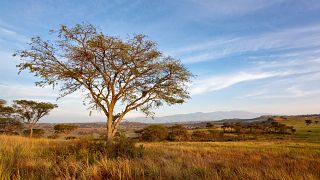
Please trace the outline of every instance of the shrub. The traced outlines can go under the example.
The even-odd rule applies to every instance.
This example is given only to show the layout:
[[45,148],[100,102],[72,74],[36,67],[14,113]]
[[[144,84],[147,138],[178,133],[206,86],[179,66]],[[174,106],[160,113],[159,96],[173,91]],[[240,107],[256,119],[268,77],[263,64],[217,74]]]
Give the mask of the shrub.
[[59,138],[59,135],[57,134],[53,134],[46,137],[50,139],[55,139]]
[[69,140],[77,139],[77,137],[73,136],[68,136],[64,139]]
[[[140,131],[139,131],[141,135],[141,140],[148,141],[159,141],[166,140],[168,135],[168,128],[166,126],[160,125],[151,125],[145,128]],[[136,132],[138,132],[137,130]]]
[[9,118],[0,118],[0,132],[4,134],[7,134],[14,135],[19,133],[17,131],[21,130],[23,126],[23,124],[19,121],[15,119]]
[[193,132],[191,136],[191,139],[194,141],[210,141],[211,139],[209,133],[207,133],[207,131],[200,130],[197,130],[193,131]]
[[306,125],[308,125],[312,124],[312,120],[305,120]]
[[213,128],[214,126],[214,124],[208,122],[207,124],[206,122],[206,128]]
[[[33,137],[42,137],[45,133],[46,132],[42,129],[33,129]],[[29,136],[30,132],[30,129],[26,130],[24,130],[23,133],[23,135],[28,136]]]
[[73,131],[77,129],[79,126],[75,125],[67,124],[58,124],[54,126],[55,133],[63,133],[68,134]]
[[114,143],[106,149],[108,149],[108,155],[115,158],[119,157],[126,158],[140,158],[142,157],[144,153],[144,149],[143,145],[141,145],[138,147],[135,146],[136,142],[131,139],[130,139],[123,135],[119,135],[119,137],[115,139]]
[[180,125],[176,125],[171,127],[170,128],[168,136],[168,140],[173,141],[185,141],[189,140],[189,136],[188,132],[186,128]]

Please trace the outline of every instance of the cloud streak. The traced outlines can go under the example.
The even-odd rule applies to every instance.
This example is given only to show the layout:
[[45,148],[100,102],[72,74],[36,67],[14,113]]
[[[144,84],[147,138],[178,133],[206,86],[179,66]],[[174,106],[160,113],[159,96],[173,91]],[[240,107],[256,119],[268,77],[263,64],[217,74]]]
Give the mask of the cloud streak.
[[[12,30],[0,25],[0,40],[3,41],[10,43],[24,43],[28,42],[29,39],[25,36],[13,30]],[[12,42],[13,41],[15,42]]]
[[320,24],[303,27],[287,29],[271,33],[265,33],[257,35],[238,37],[227,37],[223,39],[215,39],[208,42],[202,42],[195,45],[188,46],[176,49],[169,52],[175,56],[180,56],[184,63],[196,63],[206,61],[210,61],[232,56],[239,55],[246,53],[255,53],[264,51],[269,50],[275,50],[279,52],[284,51],[294,51],[303,49],[308,48],[319,49],[320,45],[320,41],[317,40],[320,38]]

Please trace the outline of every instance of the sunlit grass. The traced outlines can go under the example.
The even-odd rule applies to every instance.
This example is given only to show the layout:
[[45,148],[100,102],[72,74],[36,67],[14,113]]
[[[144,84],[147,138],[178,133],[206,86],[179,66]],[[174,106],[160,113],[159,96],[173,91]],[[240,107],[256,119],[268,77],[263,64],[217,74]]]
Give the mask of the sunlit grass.
[[[41,139],[32,139],[14,136],[0,136],[0,179],[107,179],[193,179],[320,179],[320,145],[316,143],[284,141],[246,142],[170,142],[142,143],[147,151],[143,158],[129,159],[125,159],[121,158],[113,159],[106,157],[99,158],[95,157],[90,157],[86,152],[80,153],[76,156],[71,154],[62,157],[65,145],[73,143],[72,141]],[[79,153],[83,149],[78,149]],[[58,153],[60,157],[56,157]],[[87,159],[94,159],[90,161]]]

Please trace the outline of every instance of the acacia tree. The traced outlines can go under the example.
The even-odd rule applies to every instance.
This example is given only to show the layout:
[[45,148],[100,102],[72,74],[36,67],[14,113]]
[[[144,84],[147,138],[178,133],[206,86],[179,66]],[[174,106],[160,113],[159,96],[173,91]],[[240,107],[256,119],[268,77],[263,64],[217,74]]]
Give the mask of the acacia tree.
[[106,35],[98,31],[93,25],[87,24],[79,24],[74,27],[70,28],[63,26],[57,31],[53,31],[57,34],[56,40],[52,42],[43,40],[39,37],[32,38],[29,49],[20,51],[14,55],[19,55],[24,62],[16,66],[23,70],[28,69],[37,76],[41,77],[42,81],[35,83],[39,86],[52,85],[60,85],[61,97],[82,89],[90,103],[90,108],[101,110],[105,115],[107,119],[107,140],[112,141],[113,138],[121,121],[127,113],[133,110],[140,110],[148,116],[153,116],[153,108],[161,106],[164,103],[171,105],[184,102],[189,96],[187,90],[187,86],[190,80],[193,75],[184,67],[180,61],[168,56],[163,55],[158,49],[155,42],[147,40],[144,35],[136,35],[123,40],[119,38]]
[[30,131],[30,132],[29,136],[32,137],[34,127],[39,120],[40,119],[46,115],[48,115],[51,110],[57,107],[59,107],[55,104],[54,104],[46,102],[37,102],[30,100],[15,100],[13,106],[17,115],[17,117],[27,125]]
[[22,123],[14,118],[14,114],[15,112],[14,108],[10,107],[11,106],[6,106],[6,101],[2,99],[0,99],[0,133],[3,133],[16,134],[16,131],[21,129],[22,127]]
[[7,103],[5,100],[1,99],[0,100],[0,117],[3,118],[8,118],[12,117],[12,114],[14,114],[14,108],[10,107],[11,106],[6,106],[6,102]]

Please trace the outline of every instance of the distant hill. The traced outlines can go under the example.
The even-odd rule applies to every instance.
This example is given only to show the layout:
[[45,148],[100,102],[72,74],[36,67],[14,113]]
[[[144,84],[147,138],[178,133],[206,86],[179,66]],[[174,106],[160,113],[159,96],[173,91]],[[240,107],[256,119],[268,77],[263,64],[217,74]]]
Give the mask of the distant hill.
[[155,117],[154,119],[150,118],[141,117],[133,118],[128,118],[127,120],[131,122],[155,123],[174,123],[189,122],[210,121],[217,121],[227,119],[251,119],[259,117],[263,115],[268,115],[265,113],[256,113],[244,111],[218,111],[214,112],[210,112],[206,113],[200,112],[184,114],[170,115],[172,116]]

